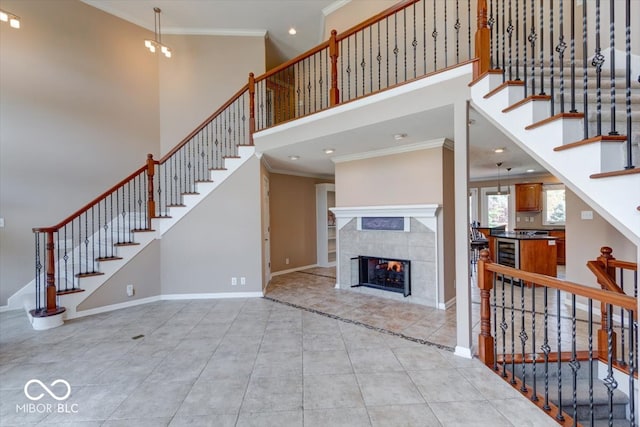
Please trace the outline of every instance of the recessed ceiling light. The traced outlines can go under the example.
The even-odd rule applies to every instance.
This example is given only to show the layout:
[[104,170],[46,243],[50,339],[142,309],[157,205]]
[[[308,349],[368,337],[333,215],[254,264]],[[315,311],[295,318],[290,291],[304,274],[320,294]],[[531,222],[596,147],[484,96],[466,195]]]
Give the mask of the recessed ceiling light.
[[527,173],[531,173],[535,171],[534,169],[527,169],[526,171]]
[[505,150],[505,148],[496,148],[495,150],[494,148],[494,153],[503,153]]
[[290,154],[289,159],[293,161],[301,159],[300,158],[300,156],[296,155],[291,155]]
[[292,35],[296,35],[297,32],[295,28],[293,27],[291,27],[288,31],[289,34]]
[[397,141],[401,140],[407,137],[407,134],[405,133],[394,134],[394,139]]
[[327,154],[331,154],[335,152],[335,149],[331,148],[326,148],[325,150],[324,148],[324,153]]

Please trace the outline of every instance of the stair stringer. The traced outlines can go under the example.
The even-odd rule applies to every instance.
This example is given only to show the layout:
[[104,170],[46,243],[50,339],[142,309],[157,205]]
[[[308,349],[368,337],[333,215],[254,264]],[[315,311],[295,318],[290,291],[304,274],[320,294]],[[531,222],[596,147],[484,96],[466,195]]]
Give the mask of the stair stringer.
[[564,182],[566,186],[588,203],[604,218],[636,244],[640,247],[640,212],[636,208],[640,203],[640,192],[632,190],[640,188],[640,174],[634,174],[610,177],[606,179],[592,179],[589,175],[602,172],[604,167],[608,169],[613,168],[602,157],[603,151],[610,151],[602,146],[610,143],[587,144],[567,150],[554,151],[555,147],[582,140],[583,118],[561,118],[531,129],[525,128],[533,123],[533,118],[528,120],[515,110],[503,112],[510,105],[504,105],[509,96],[483,98],[498,85],[498,79],[489,74],[471,87],[471,104],[482,115],[549,171]]
[[[118,247],[118,256],[123,259],[98,263],[101,275],[86,277],[78,279],[84,292],[75,293],[57,296],[59,306],[67,308],[62,317],[66,320],[82,317],[91,313],[77,310],[78,306],[94,292],[141,252],[154,240],[159,239],[201,202],[207,197],[222,183],[255,154],[255,146],[238,146],[238,157],[225,158],[225,169],[218,169],[210,171],[211,182],[199,182],[195,183],[197,194],[187,194],[183,196],[183,206],[169,208],[170,217],[152,218],[152,232],[134,232],[135,245]],[[35,278],[9,298],[8,303],[9,309],[17,309],[23,307],[27,312],[30,322],[34,325],[34,319],[29,313],[35,306]]]

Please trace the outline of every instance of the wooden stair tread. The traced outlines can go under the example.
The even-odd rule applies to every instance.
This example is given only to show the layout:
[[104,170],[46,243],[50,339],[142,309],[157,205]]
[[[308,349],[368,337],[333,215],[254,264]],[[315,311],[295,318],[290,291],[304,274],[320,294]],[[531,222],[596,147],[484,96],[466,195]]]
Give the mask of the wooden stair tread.
[[552,98],[548,95],[531,95],[502,110],[503,113],[506,113],[515,109],[529,102],[538,101],[548,101]]
[[169,204],[171,205],[167,205],[167,207],[186,207],[186,205],[184,204]]
[[100,257],[95,259],[95,261],[101,262],[112,261],[121,260],[124,258],[120,257],[114,256],[112,257]]
[[590,175],[590,178],[595,179],[611,177],[618,176],[623,176],[627,175],[640,174],[640,168],[634,168],[632,169],[626,169],[614,171],[598,173]]
[[239,159],[242,157],[233,155],[226,155],[228,156],[223,156],[223,159]]
[[154,232],[157,230],[153,229],[133,229],[130,231],[135,232]]
[[213,171],[222,171],[227,170],[227,168],[221,167],[219,168],[211,168],[208,170]]
[[505,82],[486,94],[483,98],[487,99],[498,93],[504,89],[505,88],[511,86],[524,86],[524,82],[522,81],[505,81]]
[[78,273],[74,276],[77,278],[82,278],[100,276],[105,274],[101,272],[89,272],[87,273]]
[[544,125],[560,119],[582,119],[585,115],[582,113],[560,113],[545,119],[532,124],[525,127],[525,130],[531,130]]
[[627,138],[623,135],[618,135],[614,136],[608,135],[601,135],[603,136],[598,136],[567,144],[562,145],[554,148],[554,151],[561,151],[572,148],[599,142],[625,142]]
[[71,288],[73,289],[58,290],[56,293],[58,296],[72,294],[76,293],[85,292],[85,290],[80,288]]
[[181,193],[181,195],[198,195],[201,193],[195,192],[185,192]]
[[139,245],[139,243],[135,242],[118,242],[120,243],[116,243],[113,245],[117,247],[122,246],[130,246]]
[[211,183],[215,181],[209,179],[207,180],[196,180],[193,182],[198,183]]
[[502,69],[491,69],[481,74],[475,79],[471,81],[468,85],[468,87],[472,87],[473,86],[479,82],[485,77],[488,75],[494,74],[498,74],[502,75],[503,71]]

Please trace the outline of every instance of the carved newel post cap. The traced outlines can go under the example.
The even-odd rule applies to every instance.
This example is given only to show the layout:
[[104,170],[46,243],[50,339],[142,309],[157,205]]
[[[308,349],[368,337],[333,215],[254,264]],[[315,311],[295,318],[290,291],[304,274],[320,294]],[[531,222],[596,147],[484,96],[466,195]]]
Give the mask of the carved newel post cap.
[[607,258],[611,258],[612,256],[612,248],[607,246],[603,246],[600,250],[602,257]]
[[490,262],[490,253],[488,249],[482,249],[479,254],[479,259],[482,261],[486,262]]

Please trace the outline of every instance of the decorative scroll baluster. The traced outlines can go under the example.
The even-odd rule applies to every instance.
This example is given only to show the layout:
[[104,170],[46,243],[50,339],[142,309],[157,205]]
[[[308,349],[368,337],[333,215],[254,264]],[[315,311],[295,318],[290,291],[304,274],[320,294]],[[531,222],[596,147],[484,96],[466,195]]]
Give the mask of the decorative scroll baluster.
[[[562,328],[561,327],[561,304],[558,303],[561,301],[561,294],[559,289],[556,292],[556,322],[557,344],[557,352],[559,356],[561,355],[562,349],[562,344],[561,340],[562,336],[561,332]],[[562,402],[562,362],[560,357],[558,357],[557,365],[558,401],[558,412],[556,416],[556,419],[561,422],[565,419],[563,415]]]
[[549,399],[549,354],[551,350],[549,345],[548,328],[548,288],[544,287],[543,291],[544,309],[544,336],[543,345],[540,347],[544,355],[544,367],[545,371],[544,390],[544,402],[542,406],[544,410],[549,411],[550,410]]
[[513,1],[509,0],[508,15],[508,24],[506,28],[508,36],[508,67],[507,65],[508,71],[509,81],[513,80],[513,64],[512,60],[513,56],[512,54],[513,48],[513,34],[514,28],[512,18],[512,2]]
[[[631,103],[631,19],[630,0],[626,0],[625,5],[625,51],[626,65],[625,80],[626,86],[625,95],[626,117],[626,162],[625,169],[633,169],[634,167],[632,156],[632,126]],[[640,82],[640,74],[638,77],[638,82]]]
[[[505,280],[504,275],[500,275],[501,287],[502,296],[501,299],[501,321],[500,325],[502,333],[502,354],[506,356],[506,332],[508,328],[508,325],[506,321],[506,317],[505,284]],[[505,378],[507,377],[506,368],[507,364],[506,361],[503,361],[503,368],[502,377]]]
[[538,400],[537,389],[537,383],[536,370],[537,366],[536,339],[536,303],[535,305],[536,297],[536,287],[534,284],[531,288],[531,302],[532,324],[532,338],[531,349],[533,350],[532,365],[532,382],[533,388],[531,400],[535,402],[539,401]]
[[393,51],[394,57],[394,78],[395,76],[394,84],[398,84],[398,58],[399,50],[398,46],[397,21],[397,13],[394,13],[394,47]]
[[436,4],[436,0],[433,0],[433,26],[432,37],[434,42],[433,53],[433,57],[434,71],[438,69],[437,64],[437,36],[438,38],[436,12],[437,11]]
[[577,359],[576,340],[576,298],[575,294],[572,294],[571,307],[572,335],[572,347],[571,360],[569,364],[572,371],[572,385],[573,419],[577,421],[577,412],[578,408],[577,403],[577,379],[578,371],[580,368],[580,364]]
[[365,49],[365,46],[364,31],[361,32],[362,38],[362,60],[360,65],[362,70],[362,95],[366,94],[365,87],[366,80],[365,76],[366,72]]
[[495,69],[499,67],[497,63],[498,53],[498,48],[497,44],[494,40],[494,36],[497,34],[495,26],[496,22],[494,15],[494,4],[493,0],[491,0],[489,7],[489,16],[487,22],[487,24],[490,30],[490,50],[491,54],[490,59],[490,68]]
[[620,135],[616,130],[616,88],[615,69],[616,71],[615,62],[615,1],[611,0],[609,1],[610,7],[610,28],[609,37],[610,45],[609,43],[610,51],[610,93],[611,129],[608,135]]
[[381,54],[380,31],[381,31],[380,26],[380,20],[377,25],[377,39],[378,51],[376,59],[378,64],[378,90],[382,89],[381,88],[381,64],[382,58]]
[[403,49],[404,77],[404,81],[408,80],[407,79],[407,34],[406,9],[403,9]]
[[447,6],[448,2],[446,1],[442,3],[444,3],[444,67],[446,68],[448,65],[448,57],[447,59],[448,53],[448,23]]
[[519,10],[520,0],[515,0],[515,55],[516,55],[515,59],[515,63],[516,75],[515,80],[519,81],[520,79],[520,21]]
[[415,79],[417,76],[417,46],[418,44],[416,30],[416,5],[414,2],[413,7],[413,39],[411,45],[412,43],[413,51],[413,78]]
[[491,274],[492,286],[493,325],[493,367],[494,371],[498,371],[497,357],[494,356],[498,354],[497,343],[497,329],[498,325],[497,318],[497,293],[496,280],[497,278],[495,274]]
[[634,316],[633,311],[629,311],[628,315],[629,331],[629,378],[629,403],[630,425],[635,426],[636,425],[635,412],[635,387],[636,389],[635,380],[635,374],[637,371],[637,356],[636,349],[638,344],[637,325],[637,316]]
[[[522,384],[520,388],[520,392],[527,393],[526,378],[526,344],[528,337],[525,327],[525,293],[524,291],[525,287],[524,282],[521,282],[520,291],[521,292],[520,299],[521,323],[521,328],[519,336],[521,343],[521,350],[522,360],[521,364],[522,372]],[[515,370],[514,375],[515,377]]]
[[583,139],[589,138],[588,109],[589,109],[588,102],[588,58],[587,35],[587,5],[585,1],[582,6],[582,37],[583,41],[582,44],[583,58],[582,62],[583,72],[583,112],[584,116],[583,125]]
[[602,106],[601,89],[602,67],[605,59],[601,52],[600,37],[600,0],[596,0],[595,5],[596,5],[595,28],[595,54],[592,60],[592,64],[596,70],[596,136],[602,136],[602,121],[601,114]]
[[607,375],[603,380],[607,388],[609,416],[608,419],[610,427],[613,422],[613,395],[615,390],[618,386],[618,384],[614,377],[613,372],[614,353],[613,350],[613,308],[611,304],[606,304],[607,322]]
[[[535,23],[535,0],[530,0],[530,32],[527,38],[531,46],[530,68],[531,74],[531,94],[535,95],[536,91],[535,62],[535,56],[536,58],[535,50],[537,37]],[[525,82],[527,79],[525,76]]]
[[[427,72],[427,37],[426,33],[427,29],[426,4],[426,0],[422,2],[423,10],[423,66],[423,71],[425,75]],[[471,28],[470,25],[469,28]]]
[[549,45],[550,51],[549,55],[550,81],[549,80],[551,102],[550,105],[551,112],[551,116],[555,116],[555,94],[554,79],[555,75],[554,66],[555,51],[554,42],[554,9],[553,0],[550,0],[549,32]]
[[460,58],[459,53],[459,33],[461,26],[459,16],[459,0],[456,0],[455,7],[456,7],[456,11],[455,15],[456,17],[456,21],[454,25],[454,27],[456,34],[456,39],[455,43],[456,47],[456,63],[458,63]]
[[[540,95],[545,95],[545,86],[544,77],[545,73],[544,70],[545,66],[544,61],[544,34],[545,36],[544,27],[544,0],[540,0],[539,16],[540,36],[539,62],[540,76]],[[551,104],[553,105],[553,101]]]

